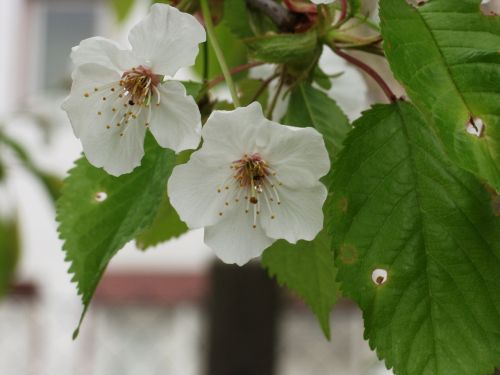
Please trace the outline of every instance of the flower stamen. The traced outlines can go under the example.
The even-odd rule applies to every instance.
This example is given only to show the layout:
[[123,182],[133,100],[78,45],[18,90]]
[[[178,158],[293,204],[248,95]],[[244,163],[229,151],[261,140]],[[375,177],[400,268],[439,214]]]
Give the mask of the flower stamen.
[[260,196],[263,195],[271,220],[276,217],[272,207],[272,202],[274,202],[273,195],[276,199],[278,205],[280,202],[279,195],[276,186],[276,173],[260,155],[256,153],[251,155],[244,154],[242,158],[233,162],[230,167],[235,172],[232,176],[234,182],[239,187],[235,201],[239,203],[239,196],[244,189],[247,193],[244,198],[246,201],[245,210],[246,214],[250,212],[250,205],[253,205],[253,222],[252,226],[255,230],[257,226],[257,218],[261,211],[261,201]]
[[119,83],[125,92],[125,96],[129,96],[128,105],[143,105],[147,103],[148,99],[152,94],[153,92],[157,94],[159,99],[159,90],[156,88],[161,81],[161,77],[155,74],[148,68],[141,65],[123,73],[122,77]]

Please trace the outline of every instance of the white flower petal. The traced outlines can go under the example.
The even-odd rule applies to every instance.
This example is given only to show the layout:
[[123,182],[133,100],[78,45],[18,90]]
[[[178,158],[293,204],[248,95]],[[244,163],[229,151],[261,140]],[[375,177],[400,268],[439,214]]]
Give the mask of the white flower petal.
[[334,2],[336,0],[310,0],[315,4],[330,4]]
[[[109,90],[100,90],[102,87],[106,87],[113,82],[119,83],[120,75],[113,69],[108,68],[102,65],[92,64],[85,64],[76,68],[72,75],[73,82],[70,94],[62,104],[62,109],[67,112],[76,137],[80,138],[83,133],[92,128],[93,124],[105,122],[107,121],[98,115],[100,111],[107,116],[111,116],[111,108],[112,104],[109,98],[111,93]],[[96,87],[99,91],[95,92]],[[107,98],[104,102],[103,97]]]
[[[91,164],[97,167],[102,167],[109,173],[116,176],[130,172],[139,165],[144,153],[143,145],[146,129],[144,125],[146,113],[142,111],[136,119],[130,118],[125,122],[123,114],[131,109],[123,106],[123,99],[118,97],[120,75],[115,71],[98,64],[85,64],[78,67],[73,74],[73,85],[70,95],[61,106],[67,113],[76,136],[81,139],[85,155]],[[115,91],[111,91],[111,87],[115,87]]]
[[219,213],[224,209],[224,201],[217,189],[223,190],[226,182],[231,180],[231,171],[228,166],[222,166],[218,168],[208,167],[205,163],[205,159],[198,157],[198,151],[191,155],[189,162],[175,167],[169,180],[168,185],[168,194],[172,205],[176,210],[183,221],[191,228],[198,228],[216,223],[220,218]]
[[151,12],[130,31],[129,38],[130,44],[132,45],[133,53],[138,57],[157,74],[173,76],[179,68],[193,65],[198,52],[198,44],[204,42],[206,38],[204,29],[201,25],[194,17],[189,14],[181,12],[175,8],[164,4],[154,4],[151,8]]
[[187,95],[184,87],[181,83],[174,81],[167,81],[166,83],[158,86],[161,97],[160,105],[152,104],[152,115],[150,129],[157,141],[162,147],[171,149],[178,152],[188,149],[194,149],[199,145],[201,138],[201,116],[197,105],[193,98]]
[[270,246],[275,241],[267,236],[259,225],[253,229],[253,217],[251,213],[247,213],[239,207],[235,207],[230,211],[226,213],[218,223],[205,229],[205,242],[216,254],[220,259],[226,263],[235,263],[240,266],[243,265],[253,258],[260,256],[266,248]]
[[117,43],[108,39],[100,37],[93,37],[84,40],[77,46],[73,47],[71,54],[71,58],[76,67],[85,64],[98,64],[110,69],[119,71],[120,73],[133,67],[139,64],[130,50],[124,50],[119,47]]
[[[206,226],[205,241],[223,261],[241,265],[258,256],[277,239],[282,238],[294,243],[301,239],[312,240],[323,227],[323,216],[322,207],[327,195],[326,188],[318,181],[329,169],[329,160],[321,135],[313,129],[295,128],[277,124],[265,119],[259,104],[255,103],[232,111],[214,111],[202,130],[204,142],[200,150],[194,153],[187,164],[176,168],[170,180],[168,188],[172,203],[183,220],[193,227]],[[269,167],[278,173],[261,174],[263,169]],[[285,183],[280,185],[281,175]]]
[[258,148],[259,131],[255,128],[261,126],[265,120],[260,103],[254,102],[245,107],[240,107],[231,111],[213,111],[202,129],[202,137],[205,141],[201,152],[206,152],[209,157],[209,163],[214,160],[217,164],[223,161],[230,163],[241,158],[245,153],[250,154],[257,152]]
[[142,123],[144,118],[140,115],[136,121],[130,120],[128,126],[122,125],[120,128],[113,126],[109,129],[103,126],[97,126],[93,132],[87,132],[81,139],[85,155],[90,163],[97,167],[102,167],[108,173],[114,176],[118,176],[130,172],[140,165],[144,152],[144,141],[146,129]]
[[271,220],[271,214],[265,205],[262,205],[263,209],[260,219],[265,232],[270,237],[276,239],[284,239],[291,243],[295,243],[301,239],[312,241],[323,227],[323,215],[322,208],[327,196],[327,190],[323,184],[317,183],[314,187],[296,189],[292,189],[285,186],[281,186],[278,191],[280,196],[281,204],[272,206],[275,218]]
[[316,183],[320,177],[324,176],[330,170],[330,162],[323,138],[319,132],[312,128],[300,128],[287,126],[268,121],[266,132],[268,139],[261,151],[263,156],[269,164],[277,173],[277,179],[285,185],[289,187],[302,186],[310,186]]

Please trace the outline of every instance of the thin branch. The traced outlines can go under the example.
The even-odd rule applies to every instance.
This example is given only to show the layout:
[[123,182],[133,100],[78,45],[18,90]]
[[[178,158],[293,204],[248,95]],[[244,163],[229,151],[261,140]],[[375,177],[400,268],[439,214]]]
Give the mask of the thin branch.
[[[232,75],[239,73],[254,67],[259,66],[264,64],[264,62],[252,62],[237,66],[229,70],[229,73]],[[225,76],[223,74],[216,77],[207,83],[207,89],[210,89],[217,85],[225,80]]]
[[342,25],[345,21],[347,16],[348,5],[347,0],[342,0],[340,1],[341,7],[341,12],[339,18],[337,22],[337,26],[338,26]]
[[267,110],[266,117],[271,120],[273,119],[273,113],[277,103],[278,99],[279,96],[283,88],[284,84],[285,71],[284,69],[281,73],[279,85],[275,93],[270,105]]
[[356,50],[371,54],[382,57],[385,57],[385,54],[382,48],[375,46],[376,45],[359,46],[351,45],[353,46],[345,45],[341,45],[340,48],[350,50]]
[[374,80],[380,87],[391,103],[397,101],[397,97],[392,91],[389,86],[379,74],[372,68],[360,60],[344,52],[334,45],[329,44],[330,47],[334,53],[361,69],[371,77],[374,79]]
[[209,41],[211,43],[220,66],[233,100],[234,107],[239,107],[240,105],[239,100],[232,77],[227,64],[224,58],[223,52],[218,43],[217,39],[215,35],[214,28],[212,21],[210,9],[207,0],[201,0],[200,3],[201,6]]
[[263,82],[253,97],[250,102],[253,102],[258,100],[258,99],[269,85],[274,79],[280,76],[280,74],[279,73],[275,73],[265,80]]

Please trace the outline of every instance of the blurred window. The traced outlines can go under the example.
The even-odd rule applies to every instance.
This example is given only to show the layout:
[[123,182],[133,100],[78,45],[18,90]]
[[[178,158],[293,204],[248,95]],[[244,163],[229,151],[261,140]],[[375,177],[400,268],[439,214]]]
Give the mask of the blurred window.
[[80,41],[98,34],[99,20],[101,14],[99,5],[103,2],[89,1],[65,1],[45,0],[38,2],[37,6],[40,10],[37,14],[39,18],[37,22],[40,26],[38,30],[38,63],[36,67],[37,83],[36,91],[56,91],[67,90],[70,85],[71,63],[69,55],[72,47],[78,45]]
[[83,39],[94,35],[96,20],[95,10],[79,8],[73,9],[68,8],[60,10],[57,6],[52,4],[47,7],[46,16],[46,22],[43,75],[42,88],[47,90],[51,90],[65,88],[70,73],[69,69],[70,67],[69,52],[71,48],[79,43]]

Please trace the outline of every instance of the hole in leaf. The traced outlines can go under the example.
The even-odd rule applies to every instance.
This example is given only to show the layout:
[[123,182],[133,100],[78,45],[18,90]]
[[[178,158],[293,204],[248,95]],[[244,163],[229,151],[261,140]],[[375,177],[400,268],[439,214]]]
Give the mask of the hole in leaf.
[[466,125],[466,130],[468,134],[478,137],[480,137],[484,134],[485,126],[484,122],[478,117],[470,117],[470,118]]
[[108,197],[106,192],[99,192],[95,194],[95,200],[100,203],[101,202],[105,201],[107,198]]
[[498,16],[500,11],[500,2],[496,0],[482,0],[481,4],[480,5],[480,9],[483,14],[487,16]]
[[384,284],[387,280],[388,278],[388,274],[386,270],[384,269],[375,269],[372,273],[372,280],[376,285],[380,285]]

